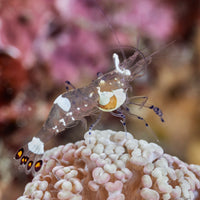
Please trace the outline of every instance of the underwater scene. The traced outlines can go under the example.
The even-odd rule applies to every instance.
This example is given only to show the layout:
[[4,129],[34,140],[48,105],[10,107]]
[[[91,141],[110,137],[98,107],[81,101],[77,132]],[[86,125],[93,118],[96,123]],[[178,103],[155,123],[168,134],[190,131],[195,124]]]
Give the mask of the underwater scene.
[[[109,200],[154,199],[200,199],[200,69],[200,2],[196,0],[167,0],[163,1],[155,0],[80,0],[29,1],[17,0],[0,0],[0,200],[57,199]],[[131,178],[136,175],[135,181]]]

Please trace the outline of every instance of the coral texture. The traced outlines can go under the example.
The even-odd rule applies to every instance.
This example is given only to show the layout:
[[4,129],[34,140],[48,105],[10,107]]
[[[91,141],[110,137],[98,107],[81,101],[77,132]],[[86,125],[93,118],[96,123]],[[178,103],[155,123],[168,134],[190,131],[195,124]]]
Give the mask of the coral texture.
[[170,155],[164,153],[162,148],[156,144],[147,142],[143,140],[137,140],[129,133],[121,132],[117,132],[109,130],[102,131],[94,130],[92,134],[86,133],[84,137],[85,139],[74,144],[70,143],[64,146],[60,146],[52,149],[46,152],[43,157],[44,163],[42,170],[36,175],[32,181],[26,185],[24,195],[18,198],[18,200],[39,199],[48,200],[46,199],[71,200],[125,200],[140,200],[177,199],[181,200],[188,199],[199,199],[200,187],[200,166],[194,165],[189,165]]

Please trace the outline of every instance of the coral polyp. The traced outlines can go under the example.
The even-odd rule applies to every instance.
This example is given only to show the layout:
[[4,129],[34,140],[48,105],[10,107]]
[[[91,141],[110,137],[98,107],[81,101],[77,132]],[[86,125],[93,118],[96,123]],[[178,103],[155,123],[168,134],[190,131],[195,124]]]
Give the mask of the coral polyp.
[[69,143],[46,151],[43,157],[44,163],[42,170],[37,174],[31,182],[27,184],[23,196],[19,197],[18,200],[40,199],[75,200],[125,200],[144,200],[175,199],[192,199],[199,198],[200,190],[200,166],[194,165],[188,165],[177,158],[164,153],[163,149],[156,144],[147,142],[143,140],[136,140],[130,133],[124,132],[117,132],[109,130],[100,131],[96,130],[90,135],[88,131],[84,137],[86,139],[73,143]]

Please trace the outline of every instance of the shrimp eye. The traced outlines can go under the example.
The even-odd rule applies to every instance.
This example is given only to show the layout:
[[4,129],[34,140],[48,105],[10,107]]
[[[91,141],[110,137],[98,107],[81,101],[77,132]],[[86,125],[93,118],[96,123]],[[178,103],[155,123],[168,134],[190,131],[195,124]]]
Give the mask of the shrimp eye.
[[20,159],[22,156],[24,152],[24,149],[22,148],[18,150],[15,156],[15,159]]
[[37,172],[41,169],[43,162],[44,161],[40,160],[36,162],[35,165],[35,171]]
[[20,163],[21,165],[24,164],[25,165],[29,159],[29,157],[25,156],[23,156]]
[[33,164],[33,161],[29,161],[27,165],[27,170],[30,170]]

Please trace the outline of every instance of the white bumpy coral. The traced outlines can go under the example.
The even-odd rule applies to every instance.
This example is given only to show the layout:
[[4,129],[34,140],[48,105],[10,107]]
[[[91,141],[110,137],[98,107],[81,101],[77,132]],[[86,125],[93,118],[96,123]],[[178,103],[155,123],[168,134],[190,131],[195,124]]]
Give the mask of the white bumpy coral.
[[57,147],[45,152],[43,157],[44,163],[42,170],[35,176],[31,183],[27,184],[23,196],[18,198],[18,200],[27,200],[31,199],[44,200],[56,199],[61,200],[157,200],[161,199],[165,200],[174,199],[180,200],[191,199],[200,199],[200,166],[194,165],[189,165],[181,161],[177,158],[164,153],[162,148],[156,144],[147,142],[143,140],[137,140],[129,133],[121,132],[117,132],[109,130],[101,131],[95,130],[90,136],[88,132],[85,135],[85,140],[76,142],[75,144],[70,143],[64,146]]

